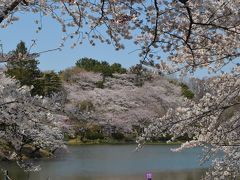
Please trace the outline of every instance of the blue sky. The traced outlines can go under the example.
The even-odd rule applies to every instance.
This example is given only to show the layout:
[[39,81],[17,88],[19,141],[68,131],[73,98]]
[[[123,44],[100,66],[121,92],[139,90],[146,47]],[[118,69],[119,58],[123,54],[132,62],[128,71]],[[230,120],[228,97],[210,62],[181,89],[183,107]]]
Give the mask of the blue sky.
[[[117,51],[110,45],[101,44],[97,42],[95,47],[90,45],[86,42],[82,45],[80,45],[73,49],[70,48],[71,44],[70,41],[66,43],[62,51],[54,51],[42,54],[39,59],[40,63],[39,67],[42,70],[53,70],[57,71],[62,70],[68,67],[74,66],[76,60],[82,57],[90,57],[95,59],[108,61],[110,63],[116,62],[121,63],[124,67],[128,67],[135,64],[139,62],[138,52],[129,53],[137,49],[137,46],[134,45],[132,41],[126,41],[126,50]],[[39,52],[51,49],[57,48],[61,41],[63,35],[60,27],[55,21],[50,18],[46,17],[43,20],[43,30],[38,33],[36,33],[37,26],[34,23],[34,16],[30,14],[21,17],[20,21],[15,22],[6,29],[0,29],[0,42],[3,46],[4,52],[7,52],[16,48],[16,45],[22,40],[26,43],[28,48],[31,44],[33,39],[36,39],[37,45],[30,51],[35,52]]]
[[[90,45],[85,40],[85,43],[76,47],[77,48],[71,49],[70,47],[72,43],[68,42],[65,45],[62,51],[54,51],[42,54],[39,59],[40,63],[39,67],[42,70],[54,70],[57,72],[66,68],[74,66],[77,60],[83,57],[88,57],[107,61],[111,63],[117,62],[122,64],[125,67],[129,67],[139,62],[138,52],[134,50],[138,48],[132,41],[125,41],[125,50],[116,51],[111,45],[107,45],[98,43],[94,47]],[[36,20],[36,15],[28,14],[23,14],[20,19],[21,20],[15,22],[6,29],[0,29],[0,42],[3,46],[4,52],[7,52],[16,48],[16,45],[22,40],[27,43],[28,48],[31,44],[34,38],[38,44],[32,48],[32,52],[39,52],[59,47],[63,34],[61,31],[61,26],[52,19],[48,17],[43,17],[43,28],[41,32],[36,34],[37,25],[35,25],[34,20]],[[209,76],[206,69],[204,70],[198,70],[194,75],[200,78],[202,77]],[[227,71],[231,68],[227,67],[226,66],[225,70]]]

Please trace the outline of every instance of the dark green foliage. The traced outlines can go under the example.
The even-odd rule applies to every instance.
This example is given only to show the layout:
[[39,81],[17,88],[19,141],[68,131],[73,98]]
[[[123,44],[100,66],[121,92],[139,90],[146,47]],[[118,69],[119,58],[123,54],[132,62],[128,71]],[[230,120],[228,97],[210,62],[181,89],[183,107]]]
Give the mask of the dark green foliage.
[[104,88],[104,81],[98,81],[95,83],[97,88],[105,89]]
[[135,143],[136,143],[136,138],[138,137],[134,134],[127,134],[129,135],[125,135],[124,140],[126,143],[132,143],[130,144]]
[[81,101],[78,105],[79,110],[84,111],[91,112],[89,111],[94,111],[95,109],[94,105],[93,104],[90,100],[83,100],[85,101]]
[[22,41],[20,41],[20,42],[17,46],[15,51],[13,51],[14,54],[18,56],[20,55],[24,55],[27,54],[27,49],[25,43]]
[[125,136],[124,135],[123,133],[117,132],[116,133],[112,133],[112,137],[117,140],[123,140]]
[[111,65],[107,62],[105,61],[101,61],[101,62],[97,60],[90,58],[82,58],[76,62],[76,66],[86,70],[87,71],[97,72],[102,73],[103,76],[106,77],[110,76],[111,77],[113,73],[126,73],[126,69],[124,68],[122,68],[121,64],[115,63]]
[[[164,136],[152,137],[151,140],[153,142],[166,142],[172,139],[173,136],[169,134],[168,134]],[[176,139],[175,141],[184,141],[182,142],[188,141],[193,139],[189,138],[187,134],[184,134],[184,135],[177,138]]]
[[64,141],[68,141],[70,139],[68,134],[66,133],[64,133]]
[[193,99],[194,98],[194,94],[189,88],[186,84],[182,83],[180,84],[181,88],[182,96],[183,96],[189,99]]
[[6,66],[7,68],[6,75],[13,77],[18,80],[22,86],[25,85],[30,86],[35,84],[36,83],[35,80],[41,76],[41,73],[37,66],[40,63],[36,60],[24,60],[22,61],[14,61],[8,62]]
[[[21,86],[33,86],[33,89],[31,90],[31,94],[34,95],[50,96],[53,93],[61,90],[62,84],[61,86],[61,81],[57,74],[53,72],[42,73],[39,69],[38,66],[39,62],[35,59],[23,59],[25,60],[17,61],[11,61],[6,64],[7,69],[5,73],[6,73],[7,76],[13,77],[19,81]],[[12,51],[16,56],[23,56],[27,53],[27,49],[24,42],[21,41],[17,46],[16,50]]]
[[85,138],[89,139],[89,140],[104,139],[104,135],[99,131],[94,129],[91,129],[87,130],[85,134]]
[[104,62],[101,62],[101,64],[99,68],[100,68],[100,71],[98,72],[101,72],[103,77],[103,82],[105,79],[105,77],[112,77],[114,72],[112,70],[110,65],[106,61],[102,61]]
[[34,85],[36,86],[36,91],[33,93],[36,94],[44,96],[48,96],[48,97],[57,92],[61,91],[62,89],[62,83],[59,76],[55,72],[51,71],[49,72],[44,72],[41,77],[37,79],[38,84]]
[[114,73],[116,73],[123,74],[127,72],[127,70],[120,65],[122,64],[116,63],[115,63],[111,65],[111,68]]
[[152,137],[151,140],[153,142],[160,142],[158,141],[162,142],[165,142],[171,140],[172,136],[168,134],[164,136],[160,136]]
[[[25,85],[30,86],[32,86],[33,84],[34,88],[30,92],[34,94],[34,91],[36,91],[36,87],[35,87],[37,83],[36,78],[37,80],[40,76],[41,78],[41,73],[37,66],[39,63],[37,60],[33,59],[25,59],[27,60],[15,61],[11,61],[6,64],[7,69],[5,73],[6,73],[7,76],[13,77],[19,81],[21,86]],[[26,54],[27,53],[27,49],[24,42],[21,41],[17,46],[16,50],[12,51],[16,56],[22,56]]]
[[140,135],[144,133],[144,128],[139,125],[132,125],[132,131],[138,135]]
[[86,70],[89,71],[99,72],[100,71],[101,63],[98,61],[94,59],[90,58],[83,58],[81,59],[76,62],[76,66]]
[[104,137],[101,133],[89,131],[88,132],[87,130],[86,135],[85,137],[90,140],[103,139],[104,139]]

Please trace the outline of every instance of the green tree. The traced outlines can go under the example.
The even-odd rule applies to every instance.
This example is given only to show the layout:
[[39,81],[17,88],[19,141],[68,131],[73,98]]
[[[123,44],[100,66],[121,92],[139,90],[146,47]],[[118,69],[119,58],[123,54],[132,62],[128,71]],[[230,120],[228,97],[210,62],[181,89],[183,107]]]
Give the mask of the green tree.
[[60,78],[58,74],[52,71],[48,71],[50,72],[46,72],[42,73],[42,76],[36,80],[37,84],[36,85],[36,91],[33,93],[36,94],[44,96],[50,96],[56,92],[58,92],[62,90],[62,83]]
[[[35,95],[50,96],[55,92],[61,91],[62,87],[61,81],[57,73],[51,72],[42,73],[39,69],[38,66],[39,62],[35,59],[23,59],[25,60],[17,61],[9,61],[6,65],[7,69],[5,73],[6,73],[7,76],[13,77],[19,81],[21,86],[27,85],[28,86],[33,86],[33,90],[32,88],[31,93],[33,96]],[[11,52],[17,57],[21,57],[25,55],[26,55],[27,51],[26,45],[22,40],[17,46],[15,50]]]
[[22,41],[20,41],[20,42],[17,46],[15,51],[13,51],[15,55],[19,55],[18,56],[27,54],[27,49],[25,43]]
[[126,69],[122,67],[122,65],[118,63],[115,63],[111,65],[111,68],[114,73],[116,73],[123,74],[127,72],[127,70]]
[[[21,86],[25,85],[29,86],[34,85],[32,86],[36,85],[36,79],[40,77],[41,75],[41,73],[38,67],[37,67],[39,63],[37,60],[33,59],[24,59],[26,60],[16,61],[9,61],[6,65],[7,69],[5,73],[6,73],[7,76],[13,77],[19,81]],[[13,51],[13,52],[17,57],[22,56],[23,56],[27,53],[27,49],[24,42],[22,40],[17,46],[16,50]],[[31,93],[35,91],[36,90],[35,87],[34,87],[31,92]]]
[[76,62],[76,66],[80,68],[85,69],[87,71],[99,72],[101,69],[101,64],[100,62],[96,60],[91,58],[85,58],[87,57],[80,59]]
[[100,71],[98,72],[101,72],[103,79],[104,82],[105,80],[105,78],[108,77],[112,77],[113,73],[112,69],[111,68],[111,67],[108,62],[104,61],[102,61],[100,67]]
[[90,58],[85,58],[87,57],[80,59],[76,62],[76,66],[85,70],[88,71],[98,72],[103,74],[103,76],[112,76],[113,73],[125,73],[128,71],[124,68],[122,68],[121,64],[117,63],[115,63],[111,65],[108,62],[104,61],[100,61]]

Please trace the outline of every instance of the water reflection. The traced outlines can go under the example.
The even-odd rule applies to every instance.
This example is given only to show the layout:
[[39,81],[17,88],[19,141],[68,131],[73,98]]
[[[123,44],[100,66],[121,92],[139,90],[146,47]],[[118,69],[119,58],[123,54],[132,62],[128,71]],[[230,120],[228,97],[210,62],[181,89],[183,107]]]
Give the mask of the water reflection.
[[[203,166],[199,166],[199,154],[201,153],[200,149],[193,149],[178,153],[174,153],[169,150],[176,146],[170,145],[157,145],[147,146],[139,152],[134,152],[135,146],[133,145],[116,145],[112,146],[106,145],[97,145],[95,146],[70,146],[68,154],[55,159],[45,160],[38,161],[42,167],[42,171],[34,173],[30,173],[29,179],[34,180],[45,180],[49,179],[56,180],[91,180],[95,179],[100,180],[137,180],[144,179],[144,173],[148,171],[153,172],[153,179],[174,180],[194,180],[200,179],[204,172],[202,169],[208,165]],[[9,170],[10,177],[14,180],[27,180],[28,174],[23,172],[13,163],[2,162],[0,165]]]

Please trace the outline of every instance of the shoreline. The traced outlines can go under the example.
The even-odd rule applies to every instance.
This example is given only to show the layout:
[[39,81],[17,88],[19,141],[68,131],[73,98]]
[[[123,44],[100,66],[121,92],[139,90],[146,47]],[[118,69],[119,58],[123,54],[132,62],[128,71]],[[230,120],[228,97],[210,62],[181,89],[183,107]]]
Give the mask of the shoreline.
[[[66,141],[66,145],[72,146],[77,145],[137,145],[137,143],[136,142],[132,142],[116,141],[105,142],[103,141],[89,141],[85,142],[79,141],[75,139],[71,139],[73,140]],[[148,142],[143,145],[180,145],[184,142],[182,141],[176,141],[178,142],[173,142],[169,143],[165,142]]]

